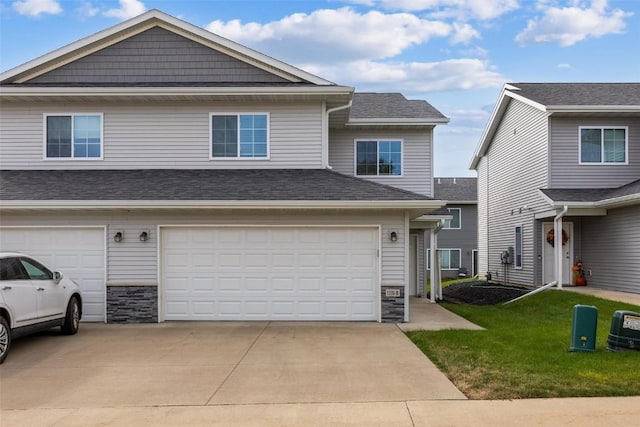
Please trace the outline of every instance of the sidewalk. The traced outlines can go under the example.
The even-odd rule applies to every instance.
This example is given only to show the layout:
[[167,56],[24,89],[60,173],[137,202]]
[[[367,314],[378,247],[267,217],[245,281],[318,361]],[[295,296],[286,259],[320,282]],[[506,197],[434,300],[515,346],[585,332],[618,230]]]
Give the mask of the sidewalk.
[[605,299],[627,303],[640,306],[640,294],[612,291],[604,289],[585,286],[575,287],[577,286],[563,286],[562,290],[590,295]]

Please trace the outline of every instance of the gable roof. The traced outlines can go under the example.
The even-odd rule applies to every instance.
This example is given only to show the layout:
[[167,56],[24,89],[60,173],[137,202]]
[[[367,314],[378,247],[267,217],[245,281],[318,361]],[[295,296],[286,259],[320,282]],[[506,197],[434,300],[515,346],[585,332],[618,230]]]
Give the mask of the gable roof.
[[34,78],[117,43],[153,28],[159,27],[175,33],[208,47],[216,50],[256,67],[277,75],[289,81],[296,83],[310,83],[315,85],[328,86],[335,84],[312,74],[217,35],[197,26],[191,24],[154,9],[140,15],[58,49],[12,69],[0,74],[0,83],[4,85],[10,83],[24,83]]
[[322,169],[291,169],[281,170],[259,169],[244,170],[192,169],[139,169],[135,170],[0,170],[0,200],[2,209],[43,208],[97,208],[114,207],[137,208],[151,207],[180,208],[203,208],[266,209],[270,208],[329,209],[410,209],[421,215],[442,206],[442,202],[423,195]]
[[348,125],[370,125],[394,123],[395,124],[403,123],[410,124],[445,124],[449,122],[449,119],[427,102],[423,100],[408,100],[400,93],[381,93],[355,92],[353,98],[353,104],[349,112],[349,118]]
[[502,89],[489,121],[487,124],[469,165],[469,169],[476,169],[481,157],[485,155],[501,120],[510,102],[516,100],[525,103],[550,115],[557,113],[593,113],[598,112],[621,113],[640,113],[640,83],[506,83]]
[[434,180],[434,196],[436,199],[447,200],[449,204],[456,202],[477,203],[477,178],[467,177],[436,177]]
[[567,205],[571,207],[617,207],[640,204],[640,179],[616,188],[590,189],[541,189],[540,191],[550,204],[556,207]]

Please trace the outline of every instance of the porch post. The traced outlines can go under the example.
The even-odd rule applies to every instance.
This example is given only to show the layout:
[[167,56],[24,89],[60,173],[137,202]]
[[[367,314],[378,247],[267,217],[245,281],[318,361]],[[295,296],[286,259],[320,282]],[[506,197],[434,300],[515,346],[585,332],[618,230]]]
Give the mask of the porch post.
[[432,303],[436,303],[436,294],[441,285],[440,282],[439,275],[436,274],[436,268],[437,266],[435,261],[437,256],[437,227],[433,229],[431,229],[430,235],[430,251],[429,260],[431,268],[430,271],[430,285],[431,283],[430,302]]

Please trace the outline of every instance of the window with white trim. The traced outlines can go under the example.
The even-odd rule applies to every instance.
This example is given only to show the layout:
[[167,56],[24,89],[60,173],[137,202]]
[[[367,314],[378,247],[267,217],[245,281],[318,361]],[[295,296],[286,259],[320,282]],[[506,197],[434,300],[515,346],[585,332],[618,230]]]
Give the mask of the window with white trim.
[[211,139],[211,152],[210,156],[212,159],[219,158],[267,158],[269,145],[269,115],[265,113],[254,113],[224,114],[210,113]]
[[628,164],[628,127],[579,127],[580,143],[579,147],[580,155],[580,164]]
[[45,158],[50,159],[101,159],[103,150],[102,137],[103,132],[102,123],[102,114],[49,114],[45,115]]
[[[443,270],[458,270],[461,265],[461,249],[438,249],[440,256],[440,268]],[[430,256],[431,249],[427,249],[427,269],[431,271],[431,254]]]
[[522,253],[523,251],[523,229],[522,225],[515,225],[515,234],[514,257],[514,267],[522,269],[523,265]]
[[356,158],[356,163],[355,167],[357,176],[398,176],[402,175],[402,140],[356,140],[355,144]]
[[444,224],[442,228],[445,229],[461,229],[461,208],[448,208],[449,212],[452,216],[452,218],[448,220],[445,220]]

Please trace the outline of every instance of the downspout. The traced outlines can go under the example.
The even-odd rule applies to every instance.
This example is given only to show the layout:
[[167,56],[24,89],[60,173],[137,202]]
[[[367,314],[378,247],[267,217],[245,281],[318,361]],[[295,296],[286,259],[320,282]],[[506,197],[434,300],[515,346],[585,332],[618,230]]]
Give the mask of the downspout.
[[562,289],[562,254],[563,250],[562,245],[562,219],[566,214],[568,210],[568,206],[564,205],[563,210],[554,217],[554,258],[556,271],[555,280],[549,283],[526,294],[520,296],[503,304],[506,305],[524,298],[541,292],[554,286],[558,286],[559,289]]
[[436,282],[436,264],[435,260],[437,255],[437,234],[442,228],[444,224],[444,220],[440,220],[434,229],[431,230],[430,237],[430,246],[431,250],[430,252],[429,261],[431,266],[430,273],[430,281],[431,285],[430,302],[435,304],[436,300],[436,292],[439,298],[442,298],[442,292],[440,279],[439,274]]
[[328,133],[329,123],[329,114],[338,111],[345,109],[351,108],[353,100],[350,100],[347,104],[329,109],[325,113],[323,117],[323,121],[324,121],[322,129],[323,134],[322,137],[322,151],[323,165],[325,168],[330,170],[333,169],[329,164],[329,146],[328,148],[329,140],[328,142],[329,137]]
[[562,289],[563,279],[563,270],[562,266],[563,262],[562,227],[562,219],[566,214],[568,210],[568,206],[564,205],[562,211],[555,216],[554,221],[554,253],[556,274],[555,275],[555,280],[559,289]]

